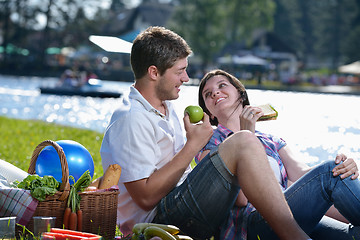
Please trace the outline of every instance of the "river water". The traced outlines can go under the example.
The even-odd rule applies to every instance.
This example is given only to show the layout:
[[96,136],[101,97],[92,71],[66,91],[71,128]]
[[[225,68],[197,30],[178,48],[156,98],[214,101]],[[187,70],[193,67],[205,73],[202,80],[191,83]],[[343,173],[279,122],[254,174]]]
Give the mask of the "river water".
[[[310,165],[323,161],[334,159],[336,153],[341,152],[360,160],[360,96],[287,92],[256,90],[248,89],[249,100],[254,105],[270,103],[278,110],[279,116],[277,120],[257,123],[257,129],[261,131],[271,133],[284,139],[291,146],[295,153],[299,154]],[[82,128],[90,129],[100,132],[104,132],[113,111],[120,103],[122,99],[104,98],[106,99],[86,97],[45,95],[40,94],[39,86],[46,85],[54,85],[57,79],[53,78],[21,77],[5,76],[0,76],[0,115],[20,119],[34,119]],[[178,114],[182,117],[184,108],[188,105],[197,103],[197,86],[182,86],[179,99],[174,102]],[[131,83],[127,82],[120,82],[104,81],[104,88],[115,89],[126,94]]]

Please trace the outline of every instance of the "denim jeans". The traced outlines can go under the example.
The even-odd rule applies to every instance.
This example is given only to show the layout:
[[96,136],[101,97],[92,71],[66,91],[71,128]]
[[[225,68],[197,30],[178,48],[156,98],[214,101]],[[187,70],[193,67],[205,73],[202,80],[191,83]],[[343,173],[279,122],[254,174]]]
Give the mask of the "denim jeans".
[[161,200],[157,207],[157,213],[153,221],[157,223],[171,224],[177,226],[186,234],[199,239],[205,239],[209,238],[215,234],[221,224],[226,218],[231,208],[234,204],[240,188],[237,183],[236,177],[229,171],[217,153],[216,148],[201,161],[187,177],[183,184],[177,187]]
[[[226,220],[227,216],[235,201],[239,190],[236,179],[228,170],[215,149],[210,152],[189,175],[184,183],[176,188],[160,201],[157,207],[157,213],[153,222],[176,225],[186,234],[195,238],[204,239],[209,238],[215,234],[222,222]],[[354,229],[349,225],[324,217],[327,210],[333,205],[355,226],[360,226],[360,180],[352,180],[348,177],[342,181],[339,177],[333,177],[331,170],[335,167],[335,162],[325,162],[312,170],[297,181],[285,191],[285,196],[296,220],[305,232],[316,239],[336,240],[349,239],[360,239],[358,229]],[[248,239],[260,240],[268,240],[279,239],[259,213],[255,211],[248,218]]]
[[[338,240],[347,239],[351,240],[356,239],[360,239],[359,231],[358,227],[353,228],[352,226],[323,216],[333,203],[337,209],[355,226],[360,226],[360,183],[358,179],[353,180],[349,177],[343,180],[338,177],[333,177],[332,173],[332,169],[336,166],[334,162],[330,161],[321,164],[306,174],[285,191],[285,197],[294,216],[300,227],[314,239]],[[255,211],[250,215],[248,223],[248,239],[258,239],[258,235],[261,240],[268,239],[278,239],[264,220],[259,213]]]

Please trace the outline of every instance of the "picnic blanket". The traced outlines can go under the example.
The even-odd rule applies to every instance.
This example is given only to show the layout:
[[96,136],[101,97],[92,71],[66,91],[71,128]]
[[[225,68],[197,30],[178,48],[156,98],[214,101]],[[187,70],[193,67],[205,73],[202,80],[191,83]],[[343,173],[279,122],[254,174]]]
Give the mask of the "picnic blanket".
[[24,226],[30,221],[32,217],[36,210],[38,204],[38,200],[34,199],[31,195],[29,190],[20,189],[18,188],[14,188],[10,187],[10,185],[4,177],[0,175],[0,216],[3,217],[16,216],[16,223],[20,224]]

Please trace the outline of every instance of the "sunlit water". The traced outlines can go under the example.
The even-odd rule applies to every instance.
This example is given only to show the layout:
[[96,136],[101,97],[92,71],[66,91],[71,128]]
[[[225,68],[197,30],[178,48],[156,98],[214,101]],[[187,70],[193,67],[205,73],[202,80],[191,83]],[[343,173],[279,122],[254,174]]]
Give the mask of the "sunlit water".
[[[271,133],[283,138],[296,152],[300,153],[306,163],[311,165],[323,161],[333,159],[338,152],[343,152],[355,158],[360,160],[360,96],[304,93],[252,90],[248,90],[250,102],[255,105],[266,103],[270,103],[279,111],[279,117],[276,121],[261,122],[257,124],[257,129],[261,131]],[[57,79],[51,78],[36,78],[0,76],[0,115],[22,119],[35,119],[104,132],[113,111],[121,103],[121,98],[117,99],[110,98],[104,99],[87,97],[44,95],[40,94],[38,87],[45,84],[49,85],[54,84]],[[179,99],[174,102],[179,115],[182,116],[184,108],[188,105],[197,103],[197,86],[182,86]],[[126,93],[131,82],[115,82],[105,81],[104,87]]]

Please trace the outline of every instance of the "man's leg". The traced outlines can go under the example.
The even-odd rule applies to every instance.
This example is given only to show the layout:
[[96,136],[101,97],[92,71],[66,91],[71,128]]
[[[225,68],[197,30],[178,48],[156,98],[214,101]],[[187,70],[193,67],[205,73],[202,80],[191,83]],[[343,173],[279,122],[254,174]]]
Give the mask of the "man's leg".
[[274,230],[280,239],[288,239],[297,240],[309,238],[296,222],[285,199],[283,194],[270,166],[262,144],[253,133],[246,131],[241,131],[234,134],[223,142],[219,147],[219,154],[228,168],[237,178],[240,186],[246,196],[255,207]]

